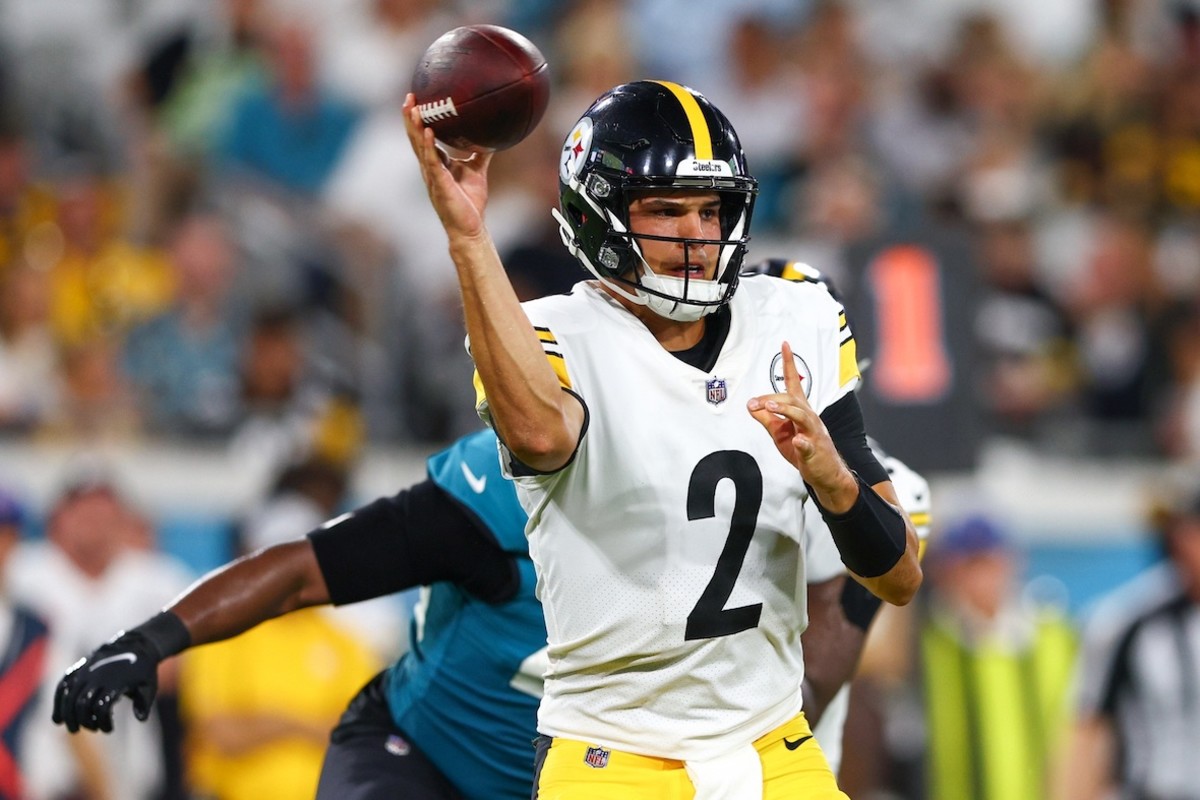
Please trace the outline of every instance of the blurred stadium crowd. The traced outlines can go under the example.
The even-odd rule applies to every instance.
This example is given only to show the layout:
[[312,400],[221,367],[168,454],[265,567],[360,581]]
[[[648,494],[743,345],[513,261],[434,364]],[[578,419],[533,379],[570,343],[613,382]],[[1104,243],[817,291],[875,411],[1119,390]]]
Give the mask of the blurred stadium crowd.
[[522,0],[451,3],[416,0],[154,2],[8,0],[0,11],[0,424],[15,437],[160,437],[213,441],[248,435],[281,447],[321,445],[346,456],[360,441],[440,442],[474,426],[452,271],[399,133],[398,105],[418,55],[442,30],[467,21],[499,21],[526,31],[547,54],[556,81],[551,110],[533,138],[497,160],[491,224],[524,295],[562,290],[583,275],[560,249],[551,220],[559,139],[589,98],[619,81],[650,74],[694,85],[725,109],[740,131],[761,187],[751,256],[806,259],[836,279],[851,305],[867,292],[855,272],[855,254],[865,242],[940,235],[944,290],[920,313],[946,316],[954,392],[979,409],[981,429],[1089,452],[1191,457],[1200,452],[1200,230],[1200,25],[1190,3],[1131,0],[1032,2],[647,2]]
[[[0,0],[0,443],[88,445],[150,441],[230,449],[284,469],[275,488],[270,530],[245,547],[301,533],[345,501],[346,476],[369,442],[427,450],[477,427],[456,279],[404,134],[399,107],[415,62],[429,42],[456,24],[493,21],[525,32],[546,54],[554,82],[550,110],[534,135],[493,162],[489,222],[513,281],[523,298],[566,290],[585,275],[562,247],[553,219],[561,138],[593,97],[621,81],[653,76],[692,85],[725,111],[739,131],[761,188],[749,258],[783,257],[813,263],[839,287],[867,360],[863,410],[887,447],[919,471],[969,471],[989,438],[1014,439],[1035,452],[1200,465],[1200,2],[1163,0],[282,0]],[[97,508],[82,527],[61,515],[45,528],[100,576],[123,553],[152,551],[142,522],[119,510]],[[77,617],[79,651],[165,602],[184,580],[162,567],[162,597],[139,605],[117,597],[99,617]],[[256,657],[207,668],[209,691],[229,698]],[[212,721],[210,745],[227,754],[248,743]],[[73,476],[58,501],[69,506],[100,486]],[[143,788],[183,774],[170,758],[145,772]],[[45,562],[26,575],[34,594],[64,568]],[[386,659],[396,642],[370,642],[358,666]],[[101,543],[78,540],[101,524],[130,533]],[[333,696],[347,698],[367,667],[343,678]],[[23,521],[0,502],[0,527]],[[310,709],[321,726],[340,706]]]

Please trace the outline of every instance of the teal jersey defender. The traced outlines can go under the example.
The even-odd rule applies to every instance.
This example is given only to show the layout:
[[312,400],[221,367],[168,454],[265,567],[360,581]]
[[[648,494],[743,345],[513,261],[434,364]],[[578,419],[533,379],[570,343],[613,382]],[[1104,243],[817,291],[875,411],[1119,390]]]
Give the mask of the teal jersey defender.
[[388,704],[395,722],[442,772],[471,800],[528,800],[532,790],[537,713],[546,661],[546,630],[541,606],[535,596],[536,579],[524,532],[527,517],[517,499],[513,484],[502,475],[494,432],[485,429],[428,458],[427,471],[431,480],[476,516],[504,550],[516,557],[520,573],[520,586],[514,599],[498,605],[485,604],[448,581],[424,588],[411,624],[411,650],[388,670],[385,683]]

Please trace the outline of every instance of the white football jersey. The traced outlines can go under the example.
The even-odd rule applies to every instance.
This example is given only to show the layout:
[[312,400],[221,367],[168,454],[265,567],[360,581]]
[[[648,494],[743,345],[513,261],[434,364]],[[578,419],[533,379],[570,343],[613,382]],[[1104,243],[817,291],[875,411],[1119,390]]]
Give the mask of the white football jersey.
[[[870,441],[872,451],[887,471],[901,506],[908,514],[916,532],[922,553],[930,530],[931,516],[931,501],[930,488],[926,479],[899,460],[886,454],[875,441]],[[827,526],[814,507],[805,517],[806,555],[808,562],[810,583],[827,580],[845,571]],[[843,748],[843,735],[848,712],[850,684],[845,683],[827,706],[813,731],[835,775],[839,770]]]
[[822,286],[757,276],[744,279],[731,302],[731,328],[713,370],[703,373],[664,350],[640,321],[591,283],[579,283],[571,294],[537,299],[523,306],[564,386],[582,397],[588,411],[587,428],[574,459],[556,474],[516,476],[519,496],[530,518],[527,532],[547,624],[550,662],[539,718],[539,731],[641,754],[685,760],[710,758],[751,741],[793,717],[800,710],[803,667],[799,637],[805,624],[805,572],[802,550],[805,486],[745,405],[751,397],[784,390],[781,342],[790,342],[810,405],[819,412],[854,389],[858,379],[854,342],[841,307]]

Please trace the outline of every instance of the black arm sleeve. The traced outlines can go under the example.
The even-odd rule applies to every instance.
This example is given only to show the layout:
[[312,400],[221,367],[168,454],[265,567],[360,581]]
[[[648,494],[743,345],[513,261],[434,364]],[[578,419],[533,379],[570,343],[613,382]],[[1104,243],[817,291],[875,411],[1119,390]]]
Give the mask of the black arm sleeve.
[[820,415],[837,449],[850,469],[858,474],[866,485],[873,486],[878,483],[889,480],[889,475],[872,452],[867,441],[861,408],[854,393],[850,393],[827,408]]
[[842,611],[847,620],[857,627],[866,632],[881,606],[883,601],[855,580],[846,580],[843,585],[840,600]]
[[445,581],[454,582],[474,596],[488,603],[504,602],[515,596],[520,580],[515,556],[502,550],[487,526],[430,480],[426,480],[387,498],[381,498],[360,508],[332,524],[307,534],[335,606],[379,597],[410,588]]

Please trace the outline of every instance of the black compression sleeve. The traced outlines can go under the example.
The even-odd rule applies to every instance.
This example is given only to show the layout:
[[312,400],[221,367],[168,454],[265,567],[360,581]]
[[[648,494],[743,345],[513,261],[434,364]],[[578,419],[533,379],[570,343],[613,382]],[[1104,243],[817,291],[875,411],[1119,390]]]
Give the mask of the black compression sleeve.
[[888,473],[872,452],[867,441],[861,408],[854,393],[850,393],[824,410],[821,417],[837,449],[850,469],[857,473],[869,487],[889,479]]
[[904,555],[907,545],[907,527],[903,515],[856,474],[852,473],[858,485],[858,496],[850,509],[842,513],[833,513],[824,508],[810,487],[810,498],[819,510],[845,565],[855,574],[865,577],[878,577],[889,571]]
[[473,514],[428,479],[388,498],[381,498],[362,507],[337,522],[308,534],[333,603],[340,605],[378,597],[414,587],[445,581],[457,583],[471,594],[486,602],[497,603],[511,599],[517,591],[520,575],[513,555],[503,551],[487,527]]
[[856,581],[848,578],[844,582],[840,600],[840,604],[846,619],[857,627],[866,632],[881,606],[883,601],[874,595],[867,589]]

